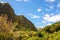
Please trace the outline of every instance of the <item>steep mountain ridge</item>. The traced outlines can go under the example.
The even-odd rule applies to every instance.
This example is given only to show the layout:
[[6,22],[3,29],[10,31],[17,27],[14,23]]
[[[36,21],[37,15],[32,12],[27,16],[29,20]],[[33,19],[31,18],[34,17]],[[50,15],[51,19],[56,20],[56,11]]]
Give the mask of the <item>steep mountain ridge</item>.
[[11,6],[7,3],[0,3],[0,15],[3,14],[3,15],[7,15],[9,20],[13,19],[14,20],[15,19],[15,15],[14,11]]
[[22,26],[27,29],[28,28],[31,30],[36,30],[36,29],[33,23],[26,18],[25,16],[21,15],[19,16],[18,16],[17,20],[18,18],[18,25],[21,26]]
[[25,29],[36,30],[36,29],[33,23],[30,21],[25,17],[23,15],[19,16],[15,15],[13,8],[8,4],[10,3],[0,3],[0,17],[1,15],[5,15],[9,18],[6,20],[10,20],[11,21],[12,19],[12,23],[15,22],[19,23],[18,24],[17,26],[16,24],[16,28],[20,30],[23,29]]

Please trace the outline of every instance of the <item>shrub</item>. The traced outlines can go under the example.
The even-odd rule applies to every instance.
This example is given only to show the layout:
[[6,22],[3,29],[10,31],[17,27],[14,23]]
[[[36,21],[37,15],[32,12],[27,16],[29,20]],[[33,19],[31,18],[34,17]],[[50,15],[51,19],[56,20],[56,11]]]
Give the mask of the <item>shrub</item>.
[[41,38],[37,37],[30,37],[32,38],[28,38],[28,40],[41,40]]

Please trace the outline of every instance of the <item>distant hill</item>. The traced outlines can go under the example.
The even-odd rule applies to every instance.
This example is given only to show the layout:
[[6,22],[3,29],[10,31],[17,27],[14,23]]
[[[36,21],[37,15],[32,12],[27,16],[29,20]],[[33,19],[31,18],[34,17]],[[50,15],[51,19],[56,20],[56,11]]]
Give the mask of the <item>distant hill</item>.
[[33,23],[24,16],[22,15],[19,16],[15,14],[13,9],[10,5],[9,3],[0,3],[0,16],[4,16],[5,17],[4,15],[6,15],[8,21],[12,21],[12,23],[16,22],[17,23],[16,27],[16,30],[36,30],[36,29]]
[[60,22],[56,22],[56,23],[46,26],[45,25],[44,31],[45,31],[49,33],[51,33],[55,32],[60,31]]

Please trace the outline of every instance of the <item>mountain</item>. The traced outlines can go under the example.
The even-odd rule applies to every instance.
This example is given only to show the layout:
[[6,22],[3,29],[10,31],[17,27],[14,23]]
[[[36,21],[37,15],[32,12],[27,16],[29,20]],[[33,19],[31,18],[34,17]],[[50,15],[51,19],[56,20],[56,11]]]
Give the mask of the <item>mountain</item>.
[[0,15],[4,14],[2,15],[7,15],[9,20],[14,19],[15,19],[15,15],[14,11],[11,6],[7,3],[0,3]]
[[25,30],[36,30],[36,29],[33,23],[24,16],[22,15],[19,16],[15,14],[13,9],[10,5],[9,3],[0,3],[0,16],[4,16],[5,17],[6,16],[8,21],[12,21],[12,23],[16,22],[17,23],[16,28],[16,30],[22,30],[20,29]]
[[59,31],[60,31],[60,22],[56,22],[56,23],[49,25],[44,28],[45,31],[49,33],[53,33]]

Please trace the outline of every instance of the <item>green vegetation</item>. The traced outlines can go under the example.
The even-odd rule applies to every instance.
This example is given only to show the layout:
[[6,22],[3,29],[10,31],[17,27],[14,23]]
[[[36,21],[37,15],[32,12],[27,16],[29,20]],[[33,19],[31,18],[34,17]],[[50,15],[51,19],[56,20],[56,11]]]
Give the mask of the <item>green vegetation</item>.
[[[0,4],[0,40],[60,40],[60,22],[57,22],[51,25],[48,25],[44,28],[40,28],[40,30],[37,30],[33,24],[31,23],[33,22],[31,22],[26,18],[22,15],[20,16],[15,15],[14,12],[15,11],[11,11],[14,9],[10,8],[11,6],[10,5],[5,3],[6,4]],[[6,8],[6,9],[3,8],[7,7]],[[9,13],[8,14],[8,12],[9,12]],[[14,15],[14,16],[13,17],[13,15]]]
[[[60,22],[57,22],[51,25],[46,26],[46,27],[36,31],[34,31],[27,28],[26,29],[22,28],[22,26],[19,25],[19,27],[17,26],[18,24],[17,22],[14,22],[14,23],[12,21],[7,20],[7,16],[6,15],[4,16],[2,15],[2,16],[0,16],[0,40],[60,40]],[[19,28],[19,29],[18,29]],[[21,30],[20,30],[21,29]]]

